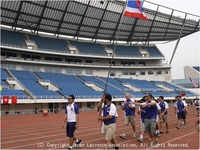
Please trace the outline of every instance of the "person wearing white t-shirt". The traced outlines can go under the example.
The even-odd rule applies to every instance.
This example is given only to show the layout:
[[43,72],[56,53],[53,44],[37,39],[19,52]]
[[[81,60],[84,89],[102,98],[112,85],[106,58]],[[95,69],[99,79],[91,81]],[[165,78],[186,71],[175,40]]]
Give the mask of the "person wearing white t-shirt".
[[161,106],[161,110],[160,121],[159,119],[160,123],[160,132],[162,135],[163,131],[163,124],[164,122],[166,126],[166,130],[165,133],[169,133],[168,121],[167,120],[168,111],[167,111],[169,107],[167,102],[164,101],[164,97],[163,96],[159,96],[158,100],[159,102],[160,108]]
[[186,116],[185,112],[187,104],[183,101],[181,100],[181,96],[179,95],[175,97],[177,101],[174,103],[175,109],[175,113],[176,113],[178,118],[177,123],[177,124],[176,128],[179,129],[180,127],[180,123],[182,119],[184,123],[183,127],[187,128],[186,127]]
[[136,122],[135,117],[135,104],[132,103],[135,101],[131,100],[130,96],[131,95],[127,93],[125,96],[126,99],[122,108],[124,111],[125,113],[124,120],[125,118],[124,123],[124,127],[123,134],[120,134],[119,136],[124,139],[126,139],[126,133],[128,124],[131,123],[133,132],[133,137],[136,137],[135,126]]
[[114,147],[116,150],[119,149],[116,139],[114,133],[115,135],[116,123],[116,116],[119,116],[117,115],[116,106],[110,101],[112,100],[112,96],[110,94],[106,93],[102,98],[100,102],[98,103],[97,108],[98,109],[100,110],[99,114],[98,121],[100,121],[102,126],[103,126],[103,130],[102,132],[104,133],[106,142],[106,146],[105,149],[108,149],[111,143],[115,146]]
[[77,105],[77,104],[74,103],[75,97],[74,95],[69,95],[68,100],[68,104],[65,109],[65,114],[66,112],[65,118],[63,124],[63,129],[66,124],[66,133],[69,138],[69,148],[67,149],[72,150],[73,148],[73,144],[75,140],[76,143],[77,148],[80,143],[81,143],[81,139],[75,138],[74,133],[77,128],[78,130],[79,124],[79,109]]

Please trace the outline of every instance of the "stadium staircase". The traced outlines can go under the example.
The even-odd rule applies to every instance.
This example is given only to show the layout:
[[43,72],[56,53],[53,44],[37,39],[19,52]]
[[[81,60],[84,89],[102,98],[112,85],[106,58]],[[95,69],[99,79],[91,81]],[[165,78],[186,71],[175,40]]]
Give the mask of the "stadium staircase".
[[[107,85],[109,85],[114,88],[122,92],[124,92],[124,90],[120,88],[119,88],[116,86],[115,86],[112,84],[108,82]],[[100,80],[104,83],[106,84],[106,81],[98,77],[95,77]]]
[[93,82],[89,82],[83,79],[81,76],[77,75],[76,75],[80,80],[84,82],[86,86],[87,86],[93,90],[98,91],[103,91],[104,89],[100,86],[96,84]]
[[136,91],[141,91],[143,90],[138,87],[128,82],[124,82],[117,78],[114,78],[121,83],[123,83],[121,84],[127,87],[129,86],[130,90],[131,88],[132,90],[138,92]]
[[27,88],[13,75],[10,71],[11,70],[5,69],[4,70],[8,76],[15,80],[19,85],[20,86],[23,88],[23,91],[25,95],[26,95],[31,99],[36,99],[35,95]]
[[[54,92],[61,96],[66,98],[67,97],[58,91],[61,89],[58,85],[57,85],[51,81],[49,79],[48,82],[50,84],[52,84],[50,85],[56,88],[53,88],[58,90],[53,90]],[[33,72],[32,73],[39,81],[39,85],[40,83],[42,87],[42,84],[40,82],[44,81],[43,80],[37,73]],[[52,90],[51,88],[50,90]]]
[[167,91],[174,91],[172,89],[168,87],[163,84],[154,84],[157,86]]

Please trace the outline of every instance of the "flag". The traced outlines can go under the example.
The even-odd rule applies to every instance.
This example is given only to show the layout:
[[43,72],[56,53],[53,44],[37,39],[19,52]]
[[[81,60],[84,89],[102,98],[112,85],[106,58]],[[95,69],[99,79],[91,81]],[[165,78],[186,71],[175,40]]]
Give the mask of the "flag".
[[189,76],[190,81],[191,81],[195,88],[199,88],[199,85]]
[[124,16],[135,18],[138,18],[144,20],[148,20],[143,11],[143,9],[141,0],[128,0],[127,5],[124,11]]

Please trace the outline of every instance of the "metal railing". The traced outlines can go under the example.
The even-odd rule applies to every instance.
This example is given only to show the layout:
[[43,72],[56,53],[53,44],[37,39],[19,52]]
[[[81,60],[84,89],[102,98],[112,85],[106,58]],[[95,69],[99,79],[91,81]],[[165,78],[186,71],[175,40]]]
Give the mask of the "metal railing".
[[[68,63],[68,62],[57,61],[47,60],[34,60],[36,59],[32,60],[30,59],[26,59],[20,58],[22,59],[16,58],[6,58],[8,59],[23,60],[35,62],[39,62],[43,63],[41,62],[56,63],[60,63],[60,65],[64,64],[75,65],[81,65],[96,66],[108,66],[108,67],[111,65],[107,64],[93,63],[89,63],[75,62],[77,63],[72,62]],[[122,67],[146,67],[161,66],[165,67],[167,66],[171,66],[168,64],[153,64],[137,65],[129,65],[117,64],[113,65],[112,63],[112,66],[120,67],[124,66]]]

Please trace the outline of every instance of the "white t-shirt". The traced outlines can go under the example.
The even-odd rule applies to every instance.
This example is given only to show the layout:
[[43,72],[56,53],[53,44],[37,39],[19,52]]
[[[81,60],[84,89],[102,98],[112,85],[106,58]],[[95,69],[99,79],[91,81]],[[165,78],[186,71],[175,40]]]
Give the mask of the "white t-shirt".
[[67,121],[68,122],[76,122],[76,115],[79,114],[79,110],[77,105],[74,103],[73,102],[70,106],[70,104],[66,107]]
[[196,108],[200,108],[200,100],[195,100],[195,106],[197,103],[198,107],[197,105]]
[[159,104],[160,103],[156,103],[156,106],[158,110],[161,110],[161,108]]

